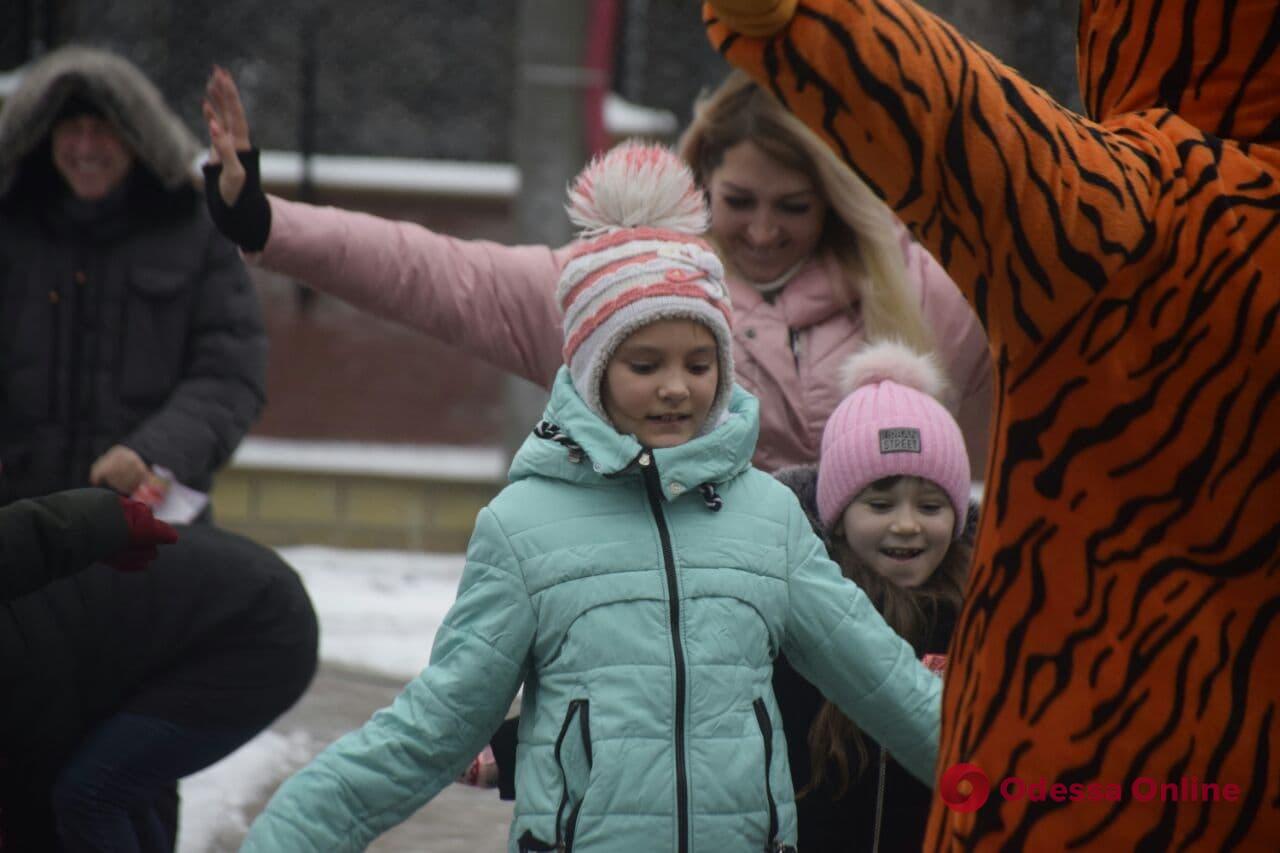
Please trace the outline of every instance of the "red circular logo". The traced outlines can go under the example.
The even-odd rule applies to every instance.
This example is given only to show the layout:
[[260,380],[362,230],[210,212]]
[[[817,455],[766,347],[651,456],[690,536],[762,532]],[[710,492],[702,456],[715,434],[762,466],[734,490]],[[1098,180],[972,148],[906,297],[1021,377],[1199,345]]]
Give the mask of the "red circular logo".
[[951,766],[942,775],[937,789],[939,795],[951,810],[962,812],[974,812],[987,801],[990,791],[990,782],[984,771],[974,764],[963,763]]

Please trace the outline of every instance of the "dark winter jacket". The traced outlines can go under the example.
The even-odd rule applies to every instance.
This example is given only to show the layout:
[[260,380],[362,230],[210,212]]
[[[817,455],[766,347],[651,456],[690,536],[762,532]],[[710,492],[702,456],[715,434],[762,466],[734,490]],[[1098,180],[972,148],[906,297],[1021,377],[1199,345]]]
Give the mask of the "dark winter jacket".
[[0,509],[0,602],[5,602],[34,591],[55,580],[87,568],[91,563],[108,558],[127,547],[128,531],[118,497],[110,491],[98,489],[80,489],[60,493],[37,499],[20,501]]
[[[833,770],[827,773],[822,785],[796,800],[802,853],[854,853],[877,850],[889,853],[920,850],[934,793],[893,760],[879,744],[864,736],[868,757],[867,766],[856,776],[851,768],[849,785],[842,796]],[[800,791],[811,782],[812,769],[808,734],[825,701],[822,693],[793,669],[782,654],[775,662],[773,684],[782,716],[795,790]],[[775,476],[796,493],[816,532],[824,537],[816,506],[817,466],[795,466],[778,471]],[[916,655],[946,654],[957,613],[949,610],[936,613],[925,641],[915,645]],[[977,511],[971,506],[962,538],[951,547],[945,560],[970,560]],[[856,746],[845,746],[852,762],[856,755]],[[876,842],[877,823],[879,827],[878,846]]]
[[[158,558],[141,572],[122,573],[100,563],[0,605],[0,806],[10,821],[23,820],[26,832],[48,833],[47,792],[57,771],[94,724],[119,711],[155,716],[195,727],[252,731],[263,727],[298,700],[314,673],[318,635],[314,613],[300,579],[272,550],[210,525],[180,526],[178,543],[161,548]],[[66,551],[84,553],[94,546],[97,532],[67,530],[59,541]]]
[[[187,485],[207,491],[214,471],[228,459],[263,405],[266,343],[255,294],[236,250],[211,226],[189,175],[195,141],[135,68],[103,52],[74,49],[55,52],[31,70],[0,116],[0,410],[0,503],[88,484],[90,464],[115,443],[131,447],[149,464],[166,467]],[[124,185],[101,202],[87,203],[74,198],[52,165],[48,128],[72,92],[97,105],[134,149],[138,159]]]

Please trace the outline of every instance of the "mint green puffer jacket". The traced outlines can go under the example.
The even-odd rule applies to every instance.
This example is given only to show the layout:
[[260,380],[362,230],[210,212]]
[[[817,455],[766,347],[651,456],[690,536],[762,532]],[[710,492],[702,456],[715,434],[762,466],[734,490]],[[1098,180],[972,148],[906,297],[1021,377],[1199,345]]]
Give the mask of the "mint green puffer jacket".
[[523,683],[516,801],[510,850],[758,852],[798,841],[787,750],[771,685],[772,662],[779,650],[914,774],[931,783],[938,740],[940,682],[918,663],[910,647],[887,627],[863,593],[828,560],[791,491],[749,465],[758,428],[756,399],[736,387],[726,419],[709,433],[679,447],[648,451],[589,412],[562,369],[556,380],[543,424],[516,455],[508,487],[479,515],[456,602],[437,635],[429,665],[389,708],[334,744],[280,788],[251,830],[245,851],[361,850],[378,834],[404,819],[455,778],[484,745]]

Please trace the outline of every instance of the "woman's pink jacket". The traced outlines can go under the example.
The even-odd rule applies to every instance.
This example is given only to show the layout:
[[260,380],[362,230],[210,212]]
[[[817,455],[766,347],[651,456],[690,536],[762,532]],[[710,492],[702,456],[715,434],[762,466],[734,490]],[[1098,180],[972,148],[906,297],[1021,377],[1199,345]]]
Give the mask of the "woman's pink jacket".
[[[498,367],[548,388],[561,362],[562,326],[553,293],[566,252],[542,246],[508,246],[486,241],[451,238],[416,225],[333,208],[313,206],[270,197],[272,222],[269,241],[255,260],[263,267],[296,278],[368,312],[418,329]],[[734,356],[738,382],[760,399],[760,438],[753,462],[765,471],[818,460],[822,427],[841,398],[840,366],[863,343],[864,333],[859,309],[841,309],[834,298],[829,276],[838,274],[833,261],[813,260],[769,302],[746,282],[728,280],[734,311]],[[983,475],[991,401],[990,359],[985,335],[974,313],[933,257],[902,232],[909,283],[915,289],[957,398],[953,410],[965,434],[976,479]]]

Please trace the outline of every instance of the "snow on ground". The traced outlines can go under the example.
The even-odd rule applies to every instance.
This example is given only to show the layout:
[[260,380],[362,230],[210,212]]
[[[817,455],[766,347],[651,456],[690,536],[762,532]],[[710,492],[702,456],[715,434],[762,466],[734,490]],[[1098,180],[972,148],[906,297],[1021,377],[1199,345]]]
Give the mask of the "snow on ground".
[[[464,561],[463,556],[399,552],[343,550],[308,546],[279,549],[281,554],[302,576],[317,612],[321,628],[320,658],[325,662],[373,672],[407,681],[416,675],[427,662],[434,635],[455,596]],[[204,853],[216,849],[220,831],[244,832],[247,810],[285,777],[303,765],[320,748],[303,732],[280,733],[268,730],[223,761],[183,781],[179,853]]]
[[417,675],[427,662],[435,633],[453,602],[464,562],[463,556],[379,551],[352,551],[309,546],[280,549],[281,554],[302,576],[321,622],[320,659],[407,680]]
[[181,807],[179,853],[208,853],[219,848],[218,839],[222,832],[238,838],[247,830],[250,817],[247,812],[255,804],[264,800],[279,780],[302,767],[323,745],[313,743],[305,732],[292,732],[288,736],[268,730],[217,764],[181,782]]

